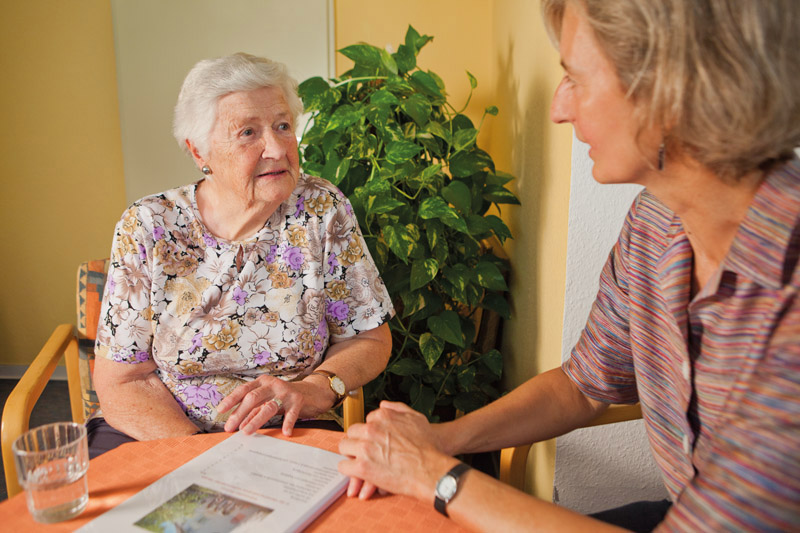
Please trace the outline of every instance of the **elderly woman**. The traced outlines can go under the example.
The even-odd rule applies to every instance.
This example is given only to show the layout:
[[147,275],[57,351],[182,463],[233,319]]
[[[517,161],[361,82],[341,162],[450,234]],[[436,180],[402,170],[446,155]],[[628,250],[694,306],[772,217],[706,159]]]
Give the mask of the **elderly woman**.
[[300,173],[295,124],[302,110],[295,83],[281,63],[241,53],[217,59],[200,61],[185,78],[175,110],[174,135],[204,176],[197,182],[138,200],[126,211],[116,227],[97,340],[94,377],[103,417],[90,422],[90,444],[96,454],[127,440],[146,440],[211,431],[254,431],[266,424],[282,423],[283,433],[289,436],[296,421],[316,417],[340,403],[345,392],[367,383],[383,370],[390,354],[391,340],[387,322],[394,311],[365,244],[348,200],[329,182]]
[[645,427],[671,502],[636,503],[620,511],[604,513],[599,518],[638,530],[709,531],[797,530],[800,519],[800,161],[793,151],[800,143],[800,2],[790,0],[544,0],[544,17],[558,45],[566,75],[556,90],[550,114],[555,122],[572,124],[577,137],[590,145],[594,179],[602,183],[637,183],[646,187],[634,202],[600,278],[600,290],[580,340],[563,366],[539,375],[492,404],[455,421],[434,426],[402,404],[387,403],[367,417],[367,424],[351,427],[339,450],[352,458],[341,463],[340,471],[353,477],[349,493],[368,497],[375,487],[419,497],[470,529],[487,531],[612,530],[612,526],[528,496],[458,462],[452,454],[490,450],[559,436],[592,420],[611,403],[641,403]]

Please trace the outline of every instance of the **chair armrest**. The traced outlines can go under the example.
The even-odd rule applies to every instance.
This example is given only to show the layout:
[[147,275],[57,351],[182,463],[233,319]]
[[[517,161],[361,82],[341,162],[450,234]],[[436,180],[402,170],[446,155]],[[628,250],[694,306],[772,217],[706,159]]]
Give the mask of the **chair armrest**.
[[13,442],[23,433],[29,429],[30,415],[35,405],[62,356],[68,349],[74,351],[75,359],[75,370],[77,370],[77,341],[71,324],[62,324],[57,327],[10,394],[3,409],[0,437],[2,444],[2,456],[8,497],[13,496],[22,490],[18,483],[12,449]]
[[[519,490],[524,490],[527,459],[531,444],[501,449],[499,480]],[[582,427],[590,427],[633,420],[642,418],[641,407],[638,403],[634,405],[611,405],[599,416]]]
[[352,424],[359,423],[363,423],[365,419],[363,390],[361,386],[358,389],[348,392],[342,405],[343,428],[345,432]]
[[642,418],[641,407],[639,403],[632,405],[627,405],[617,404],[611,405],[599,416],[582,427],[590,427],[627,421],[634,420]]
[[519,490],[524,490],[525,479],[527,458],[532,444],[527,444],[514,447],[505,448],[501,450],[499,473],[499,480]]

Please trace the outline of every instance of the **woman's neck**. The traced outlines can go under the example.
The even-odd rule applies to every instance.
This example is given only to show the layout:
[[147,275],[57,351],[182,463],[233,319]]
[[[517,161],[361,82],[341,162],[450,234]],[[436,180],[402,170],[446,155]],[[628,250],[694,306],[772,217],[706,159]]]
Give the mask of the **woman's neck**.
[[694,254],[694,266],[693,271],[695,292],[700,290],[717,270],[726,256],[741,224],[764,177],[763,172],[755,171],[737,180],[723,179],[707,169],[697,164],[682,164],[676,161],[671,168],[660,173],[647,188],[680,217]]
[[230,241],[239,241],[249,238],[262,228],[275,209],[275,207],[260,205],[245,205],[230,198],[222,191],[216,189],[215,184],[211,181],[204,179],[197,185],[195,197],[198,209],[204,225],[215,236]]

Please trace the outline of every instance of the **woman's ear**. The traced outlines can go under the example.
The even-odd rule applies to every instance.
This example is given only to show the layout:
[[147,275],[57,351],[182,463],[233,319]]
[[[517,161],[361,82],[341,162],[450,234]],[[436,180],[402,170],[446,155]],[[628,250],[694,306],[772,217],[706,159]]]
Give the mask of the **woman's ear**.
[[198,168],[201,169],[206,163],[205,158],[201,156],[196,146],[188,139],[186,139],[185,142],[188,150],[190,154],[194,160]]

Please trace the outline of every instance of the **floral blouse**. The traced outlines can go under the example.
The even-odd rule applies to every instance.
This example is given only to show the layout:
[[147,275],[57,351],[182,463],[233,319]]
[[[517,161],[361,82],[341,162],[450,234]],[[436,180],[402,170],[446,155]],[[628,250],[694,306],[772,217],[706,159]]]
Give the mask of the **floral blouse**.
[[214,236],[204,227],[195,201],[196,183],[143,198],[126,210],[116,227],[96,343],[96,354],[118,362],[135,364],[154,359],[158,375],[191,419],[205,430],[221,429],[228,415],[216,412],[216,405],[238,385],[265,373],[287,380],[301,379],[321,363],[328,345],[382,325],[394,315],[391,301],[365,244],[350,203],[335,186],[321,179],[302,174],[294,191],[252,238],[242,241],[227,241]]

